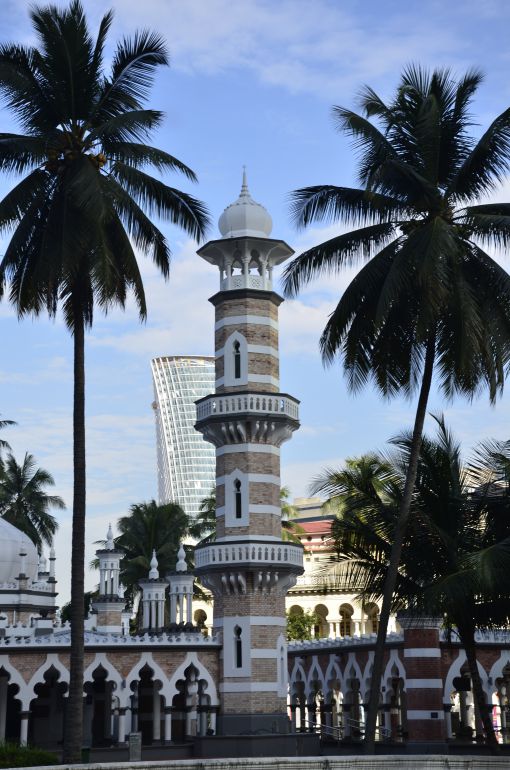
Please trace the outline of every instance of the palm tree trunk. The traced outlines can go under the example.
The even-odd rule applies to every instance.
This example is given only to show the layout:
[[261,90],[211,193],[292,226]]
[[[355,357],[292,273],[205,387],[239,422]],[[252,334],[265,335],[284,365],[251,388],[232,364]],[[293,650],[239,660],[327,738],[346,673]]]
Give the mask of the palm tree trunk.
[[431,385],[435,356],[435,335],[431,335],[427,344],[423,375],[416,413],[404,490],[397,521],[385,580],[383,598],[372,668],[370,693],[365,727],[364,754],[375,754],[375,737],[380,696],[380,689],[383,670],[386,636],[392,605],[392,599],[396,583],[404,538],[409,518],[413,492],[417,475],[418,463],[422,440],[424,422]]
[[63,763],[76,763],[81,761],[81,755],[83,728],[83,681],[84,659],[84,558],[85,538],[86,480],[85,441],[85,386],[84,323],[82,313],[76,307],[74,322],[74,393],[73,416],[73,451],[74,475],[72,538],[71,589],[71,603],[70,616],[71,624],[70,679],[66,716],[63,759]]
[[499,754],[500,750],[495,733],[485,694],[483,688],[478,667],[476,655],[476,648],[474,634],[474,627],[465,628],[464,625],[459,625],[458,629],[460,640],[465,651],[472,682],[474,699],[484,729],[486,741],[489,746],[493,754]]

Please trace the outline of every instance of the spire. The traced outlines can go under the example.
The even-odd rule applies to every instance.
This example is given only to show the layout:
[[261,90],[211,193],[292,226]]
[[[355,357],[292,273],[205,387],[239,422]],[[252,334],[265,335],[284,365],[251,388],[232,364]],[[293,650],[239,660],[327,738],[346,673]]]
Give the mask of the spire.
[[156,556],[156,552],[157,551],[153,550],[152,558],[150,564],[151,569],[150,569],[148,577],[151,579],[157,580],[159,577],[158,562]]
[[251,197],[249,191],[247,183],[247,178],[246,167],[247,166],[243,165],[243,169],[242,184],[241,190],[240,197]]
[[115,546],[114,547],[113,533],[112,528],[110,522],[107,534],[106,543],[106,550],[114,550]]
[[185,559],[185,550],[183,545],[181,541],[180,547],[178,553],[178,558],[176,566],[176,572],[187,572],[187,565]]

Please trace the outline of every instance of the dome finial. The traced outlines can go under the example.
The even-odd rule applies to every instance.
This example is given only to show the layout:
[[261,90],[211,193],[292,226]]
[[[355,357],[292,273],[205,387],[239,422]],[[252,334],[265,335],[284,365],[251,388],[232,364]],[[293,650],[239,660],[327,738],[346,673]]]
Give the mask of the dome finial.
[[185,559],[185,550],[182,542],[181,541],[179,550],[177,555],[178,559],[176,565],[176,572],[187,572],[187,567]]
[[159,577],[158,563],[155,550],[153,550],[152,557],[150,564],[149,579],[157,580]]
[[247,182],[247,180],[246,165],[243,165],[243,169],[242,184],[240,196],[249,196],[249,192]]
[[114,550],[114,546],[113,533],[112,528],[110,522],[107,534],[106,545],[106,549],[109,550]]

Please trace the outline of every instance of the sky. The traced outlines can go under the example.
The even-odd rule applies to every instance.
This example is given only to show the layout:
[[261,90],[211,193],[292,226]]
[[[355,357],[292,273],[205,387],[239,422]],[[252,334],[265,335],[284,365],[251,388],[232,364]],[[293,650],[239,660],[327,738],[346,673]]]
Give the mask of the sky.
[[[384,97],[390,97],[403,67],[413,61],[429,67],[448,66],[457,75],[474,66],[482,69],[486,77],[474,101],[475,135],[510,104],[509,52],[510,4],[503,0],[465,0],[461,2],[375,0],[153,0],[83,0],[92,31],[110,6],[115,12],[108,56],[115,40],[144,26],[158,30],[167,40],[172,65],[159,71],[149,104],[167,114],[153,142],[189,165],[200,179],[196,186],[175,174],[167,182],[204,200],[213,219],[208,239],[218,238],[217,220],[224,208],[238,196],[244,164],[252,196],[272,213],[273,237],[285,240],[298,253],[340,232],[338,223],[296,231],[289,212],[289,192],[313,184],[356,185],[355,156],[347,138],[337,132],[330,112],[333,105],[355,107],[360,86],[368,83]],[[158,223],[171,242],[173,257],[170,279],[167,284],[148,261],[141,259],[148,303],[148,321],[141,326],[132,301],[124,312],[98,313],[86,338],[87,396],[87,562],[92,558],[95,542],[134,503],[157,497],[155,428],[152,410],[151,357],[163,355],[213,355],[213,309],[207,299],[218,290],[218,272],[195,254],[198,245],[170,225]],[[356,270],[351,268],[343,274],[314,282],[294,300],[287,300],[280,308],[281,390],[301,399],[301,428],[282,449],[282,480],[294,496],[306,496],[311,479],[324,468],[339,466],[345,458],[383,447],[391,436],[412,425],[414,403],[399,398],[384,402],[370,387],[355,396],[348,392],[339,363],[324,369],[317,344],[327,318]],[[55,544],[61,603],[69,598],[72,489],[72,341],[60,317],[19,320],[6,301],[0,303],[0,415],[19,424],[3,432],[19,462],[27,450],[55,477],[55,490],[66,502]],[[472,404],[460,399],[447,403],[434,391],[429,411],[443,412],[467,454],[476,441],[489,437],[507,439],[510,413],[509,392],[492,408],[485,393]],[[34,44],[29,17],[29,1],[2,0],[1,41]],[[0,131],[18,130],[10,115],[0,108]],[[510,178],[496,195],[497,200],[510,200]],[[4,195],[17,180],[0,178],[0,195]],[[87,587],[93,587],[97,575],[87,573]]]

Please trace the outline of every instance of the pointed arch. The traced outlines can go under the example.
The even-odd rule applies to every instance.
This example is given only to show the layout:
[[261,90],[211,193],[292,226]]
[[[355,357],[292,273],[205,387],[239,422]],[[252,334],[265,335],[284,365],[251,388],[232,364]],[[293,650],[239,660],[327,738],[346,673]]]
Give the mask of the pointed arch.
[[[96,654],[93,660],[85,670],[83,679],[84,685],[88,682],[94,682],[93,675],[96,669],[100,666],[107,672],[107,680],[114,683],[115,687],[115,694],[120,700],[124,700],[121,696],[121,691],[123,687],[123,677],[107,657],[105,652],[96,653]],[[122,707],[128,704],[123,703]]]
[[159,692],[165,699],[166,702],[169,706],[174,694],[171,690],[169,679],[165,673],[154,659],[152,653],[146,651],[141,654],[138,661],[131,670],[125,680],[125,688],[128,698],[131,694],[131,684],[139,679],[141,669],[146,665],[153,671],[153,678],[161,683],[162,686]]
[[14,684],[18,686],[18,693],[14,694],[14,698],[20,701],[22,705],[22,710],[28,710],[31,701],[35,695],[33,688],[31,691],[29,684],[27,684],[17,669],[11,663],[8,655],[0,655],[0,668],[4,668],[9,675],[9,683]]
[[192,664],[197,670],[198,674],[196,679],[203,679],[207,685],[207,694],[210,698],[210,703],[214,706],[219,704],[216,686],[209,672],[199,660],[196,652],[188,652],[184,661],[175,671],[168,681],[168,687],[170,694],[169,704],[171,703],[174,696],[178,693],[177,682],[185,678],[185,670]]
[[[36,698],[35,691],[35,686],[38,684],[44,683],[44,674],[52,667],[60,674],[59,680],[69,685],[69,670],[59,659],[58,653],[48,653],[46,657],[46,661],[38,668],[29,681],[28,686],[33,692],[32,698]],[[64,697],[67,697],[68,693],[64,693]]]

